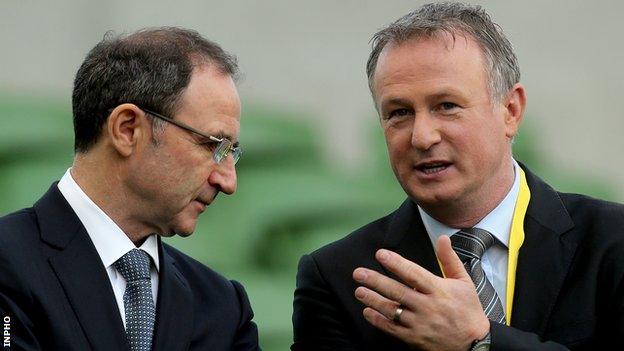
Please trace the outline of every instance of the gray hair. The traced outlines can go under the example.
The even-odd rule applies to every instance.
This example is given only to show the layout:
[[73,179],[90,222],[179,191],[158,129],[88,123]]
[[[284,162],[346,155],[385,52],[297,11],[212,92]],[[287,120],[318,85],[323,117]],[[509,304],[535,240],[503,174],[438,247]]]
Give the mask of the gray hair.
[[[238,68],[236,58],[222,49],[218,44],[203,37],[197,31],[174,27],[145,28],[128,36],[118,36],[110,32],[90,51],[76,74],[72,100],[76,152],[86,152],[96,143],[112,109],[123,103],[132,103],[142,108],[170,116],[178,109],[182,96],[190,81],[194,69],[199,66],[213,65],[222,73],[236,79]],[[164,129],[164,122],[154,119],[152,124],[154,132]]]
[[431,38],[443,32],[450,33],[454,37],[458,34],[471,37],[479,43],[483,52],[486,62],[486,73],[488,74],[490,94],[493,100],[501,100],[520,79],[520,72],[516,56],[510,43],[500,28],[480,6],[457,3],[444,2],[426,4],[415,11],[411,12],[374,34],[371,40],[372,48],[366,67],[369,87],[375,99],[373,88],[373,79],[380,54],[386,45],[390,43],[395,43],[399,44],[411,39]]

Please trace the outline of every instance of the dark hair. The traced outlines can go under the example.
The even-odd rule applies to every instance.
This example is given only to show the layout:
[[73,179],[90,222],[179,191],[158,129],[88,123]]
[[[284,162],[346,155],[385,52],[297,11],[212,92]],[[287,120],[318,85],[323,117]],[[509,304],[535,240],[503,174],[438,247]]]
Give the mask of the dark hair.
[[106,33],[103,40],[90,51],[76,74],[72,99],[75,144],[74,148],[76,152],[87,152],[97,141],[103,127],[112,109],[123,103],[132,103],[149,110],[172,116],[177,109],[184,91],[189,84],[194,67],[215,64],[221,72],[236,78],[238,71],[236,58],[223,50],[218,44],[204,38],[196,31],[173,27],[161,27],[144,29],[127,36],[117,36],[110,32]]
[[375,34],[371,40],[373,47],[366,66],[369,85],[374,98],[373,80],[378,59],[381,52],[388,43],[401,43],[411,39],[430,38],[442,32],[446,32],[452,35],[459,34],[470,36],[480,45],[484,55],[489,82],[490,93],[493,99],[501,99],[520,78],[520,72],[516,56],[510,43],[498,25],[493,22],[488,14],[480,6],[458,3],[445,2],[426,4],[414,11],[409,13]]

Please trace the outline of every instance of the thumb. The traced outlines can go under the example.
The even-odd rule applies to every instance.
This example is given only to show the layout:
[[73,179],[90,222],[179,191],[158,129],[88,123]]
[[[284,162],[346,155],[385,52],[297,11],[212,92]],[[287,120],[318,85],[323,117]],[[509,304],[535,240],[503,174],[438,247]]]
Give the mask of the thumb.
[[438,238],[437,245],[437,255],[443,271],[446,278],[460,279],[463,280],[472,281],[463,264],[451,246],[451,242],[449,236],[443,235]]

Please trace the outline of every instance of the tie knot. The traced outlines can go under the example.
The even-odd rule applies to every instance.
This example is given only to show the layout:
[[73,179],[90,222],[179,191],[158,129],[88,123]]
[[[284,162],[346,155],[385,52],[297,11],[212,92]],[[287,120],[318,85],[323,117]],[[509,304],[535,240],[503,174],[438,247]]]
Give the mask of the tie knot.
[[480,259],[485,252],[494,242],[494,236],[489,232],[479,228],[466,228],[459,231],[450,237],[453,248],[457,253],[462,262],[472,259]]
[[138,249],[132,249],[114,263],[114,266],[128,283],[134,281],[142,279],[150,279],[150,263],[151,263],[149,255],[145,251]]

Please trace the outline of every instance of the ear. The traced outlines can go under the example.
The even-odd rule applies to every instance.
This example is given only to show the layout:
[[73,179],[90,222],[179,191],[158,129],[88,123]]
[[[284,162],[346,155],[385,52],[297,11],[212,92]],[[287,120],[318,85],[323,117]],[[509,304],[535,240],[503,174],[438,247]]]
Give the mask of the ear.
[[125,103],[116,107],[110,114],[107,120],[107,130],[110,144],[119,154],[125,157],[130,156],[145,138],[151,138],[151,126],[144,117],[145,113],[134,104]]
[[503,102],[503,109],[504,109],[506,136],[511,139],[515,136],[522,121],[526,104],[526,100],[525,89],[520,83],[516,83],[512,88]]

